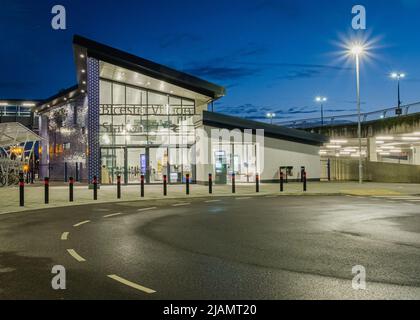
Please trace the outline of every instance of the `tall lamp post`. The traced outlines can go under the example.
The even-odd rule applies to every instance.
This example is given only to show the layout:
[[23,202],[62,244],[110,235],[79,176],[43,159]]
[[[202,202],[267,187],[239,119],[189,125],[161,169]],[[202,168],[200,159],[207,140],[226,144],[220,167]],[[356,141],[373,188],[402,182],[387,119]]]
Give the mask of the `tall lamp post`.
[[363,184],[363,172],[362,149],[362,143],[361,120],[361,113],[360,90],[360,56],[363,55],[365,48],[360,44],[353,44],[350,49],[350,54],[355,57],[356,69],[356,81],[357,101],[358,123],[358,129],[359,151],[359,184]]
[[321,106],[321,124],[323,128],[324,125],[324,109],[323,111],[324,104],[328,99],[325,97],[318,96],[318,98],[317,96],[315,100],[318,104],[319,102]]
[[396,73],[396,72],[391,74],[391,78],[397,80],[398,100],[398,104],[396,112],[397,115],[401,115],[402,113],[401,107],[400,90],[400,80],[406,77],[404,73]]
[[274,113],[268,113],[267,112],[266,117],[270,119],[271,126],[273,124],[273,120],[276,116],[276,114]]

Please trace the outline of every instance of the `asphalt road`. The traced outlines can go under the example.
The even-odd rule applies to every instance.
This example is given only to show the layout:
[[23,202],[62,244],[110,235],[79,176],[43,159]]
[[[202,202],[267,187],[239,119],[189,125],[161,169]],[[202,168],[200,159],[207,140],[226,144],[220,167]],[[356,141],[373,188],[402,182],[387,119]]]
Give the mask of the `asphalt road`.
[[[130,202],[117,204],[103,204],[19,213],[0,216],[0,299],[420,299],[420,203],[402,199],[320,196],[194,199],[171,201]],[[365,267],[367,274],[367,289],[358,291],[352,288],[352,268],[357,265]],[[52,267],[59,264],[66,268],[66,290],[52,290]]]

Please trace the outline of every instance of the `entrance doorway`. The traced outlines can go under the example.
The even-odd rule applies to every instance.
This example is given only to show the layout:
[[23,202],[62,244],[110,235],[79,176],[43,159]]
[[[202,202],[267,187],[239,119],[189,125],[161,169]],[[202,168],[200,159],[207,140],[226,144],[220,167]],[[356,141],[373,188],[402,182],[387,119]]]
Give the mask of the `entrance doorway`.
[[170,184],[184,183],[186,174],[190,174],[191,181],[195,181],[195,170],[194,166],[190,165],[189,156],[189,148],[161,147],[144,146],[140,147],[101,148],[101,184],[116,184],[117,176],[121,176],[121,180],[123,184],[139,184],[141,175],[144,175],[147,184],[159,184],[163,183],[163,176],[166,175]]

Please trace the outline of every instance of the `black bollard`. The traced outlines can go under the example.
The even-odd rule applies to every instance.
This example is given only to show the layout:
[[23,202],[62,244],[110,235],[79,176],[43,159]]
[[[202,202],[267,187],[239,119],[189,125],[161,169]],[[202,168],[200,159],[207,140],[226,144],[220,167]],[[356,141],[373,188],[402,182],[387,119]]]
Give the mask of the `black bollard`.
[[69,179],[69,202],[73,202],[74,200],[74,179],[75,178],[71,177]]
[[24,207],[24,186],[25,184],[24,179],[22,176],[19,180],[19,193],[20,207]]
[[94,176],[93,179],[93,199],[96,200],[98,199],[98,193],[97,195],[98,187],[98,183],[97,176]]
[[145,185],[145,176],[143,175],[141,175],[141,197],[143,198],[145,195],[145,191],[144,189]]
[[281,170],[280,173],[280,192],[284,192],[284,174]]
[[209,179],[208,177],[209,181],[209,194],[212,194],[213,192],[213,185],[212,174],[210,174],[208,175]]
[[258,174],[256,176],[256,193],[259,193],[260,191],[260,178]]
[[186,174],[186,195],[189,195],[190,193],[190,175],[188,174]]
[[327,161],[327,173],[328,181],[331,181],[331,161],[329,158]]
[[117,176],[117,199],[121,199],[121,176]]
[[44,202],[45,204],[49,204],[49,179],[50,178],[46,177],[44,179]]
[[306,192],[307,190],[307,174],[305,170],[303,173],[303,191]]
[[234,172],[232,175],[232,193],[235,194],[236,192],[236,177]]
[[166,196],[167,196],[167,177],[165,174],[163,177],[163,195]]

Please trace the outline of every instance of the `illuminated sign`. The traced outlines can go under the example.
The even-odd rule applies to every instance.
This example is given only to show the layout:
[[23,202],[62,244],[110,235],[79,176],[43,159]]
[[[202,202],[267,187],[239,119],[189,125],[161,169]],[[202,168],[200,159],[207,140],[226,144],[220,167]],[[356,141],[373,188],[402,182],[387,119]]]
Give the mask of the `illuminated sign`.
[[111,115],[116,116],[120,115],[135,116],[146,116],[150,115],[159,116],[166,116],[171,115],[175,116],[188,115],[193,116],[195,113],[195,107],[176,106],[162,105],[117,105],[105,104],[100,106],[100,115]]

